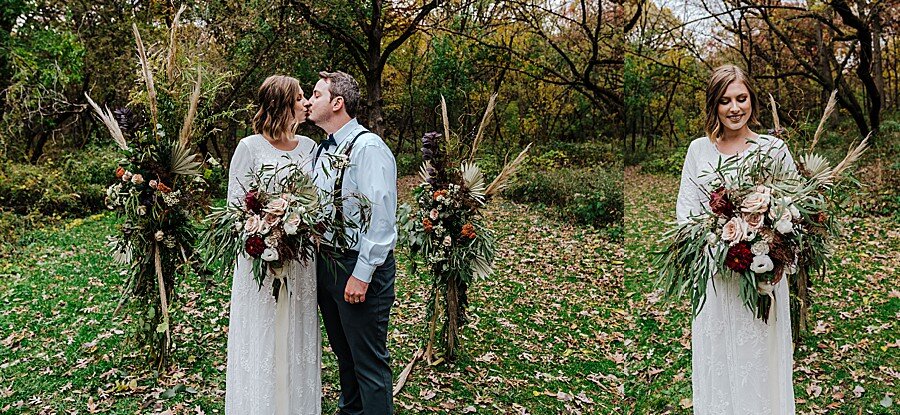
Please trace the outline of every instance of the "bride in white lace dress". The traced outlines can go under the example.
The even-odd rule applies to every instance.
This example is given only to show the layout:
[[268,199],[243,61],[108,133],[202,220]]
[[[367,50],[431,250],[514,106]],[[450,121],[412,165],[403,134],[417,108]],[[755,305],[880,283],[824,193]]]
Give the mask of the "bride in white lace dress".
[[[272,278],[267,278],[261,290],[252,275],[251,262],[243,254],[237,260],[232,283],[229,329],[228,333],[225,414],[241,415],[260,414],[318,415],[321,411],[321,341],[317,308],[315,265],[312,261],[305,265],[295,261],[284,267],[289,276],[290,295],[282,285],[278,303],[273,297]],[[243,204],[244,189],[248,183],[247,173],[255,172],[264,164],[283,166],[289,163],[298,163],[308,169],[314,142],[307,137],[294,135],[297,125],[307,118],[306,100],[297,80],[286,76],[271,76],[263,83],[258,94],[259,111],[253,121],[255,135],[244,138],[238,144],[230,165],[228,192],[228,204]]]
[[[792,379],[792,343],[787,281],[782,278],[775,283],[775,300],[768,324],[757,318],[740,302],[738,280],[715,275],[713,284],[707,286],[706,303],[692,324],[692,377],[694,413],[700,415],[712,414],[783,415],[795,413]],[[714,170],[719,160],[735,155],[741,157],[758,147],[774,146],[771,155],[785,159],[792,166],[793,161],[784,143],[775,137],[758,135],[749,129],[748,122],[756,122],[758,103],[750,80],[742,70],[731,64],[714,70],[706,92],[706,128],[708,136],[694,140],[689,147],[684,165],[676,208],[678,221],[683,223],[692,215],[709,209],[707,198],[702,190],[712,177],[702,173]]]

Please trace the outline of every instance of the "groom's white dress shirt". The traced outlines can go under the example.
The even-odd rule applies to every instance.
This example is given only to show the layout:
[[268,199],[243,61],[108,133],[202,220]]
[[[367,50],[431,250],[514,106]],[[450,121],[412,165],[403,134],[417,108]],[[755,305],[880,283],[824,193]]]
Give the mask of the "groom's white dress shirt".
[[[359,136],[352,148],[350,158],[350,166],[346,170],[342,185],[342,195],[346,197],[356,194],[361,194],[367,197],[371,205],[371,223],[365,232],[348,229],[346,235],[355,238],[356,243],[350,249],[360,252],[352,276],[364,282],[369,283],[376,268],[384,263],[390,251],[394,249],[397,239],[396,218],[397,202],[396,169],[395,159],[389,148],[380,137],[373,133],[368,132]],[[339,171],[334,171],[326,154],[344,154],[346,146],[364,129],[354,117],[333,135],[336,145],[324,149],[315,161],[314,172],[315,182],[321,189],[332,192]],[[343,203],[343,211],[347,218],[355,221],[359,220],[359,205],[356,199],[351,198]]]

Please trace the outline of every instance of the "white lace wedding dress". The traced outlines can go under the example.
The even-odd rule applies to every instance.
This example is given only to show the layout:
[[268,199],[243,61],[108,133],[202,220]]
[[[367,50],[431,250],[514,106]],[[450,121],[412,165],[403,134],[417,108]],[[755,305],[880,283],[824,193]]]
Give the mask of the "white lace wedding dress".
[[[767,324],[753,315],[740,301],[738,284],[735,279],[716,276],[713,283],[707,286],[706,303],[692,324],[692,377],[694,413],[698,415],[714,414],[743,415],[786,415],[795,413],[795,407],[792,382],[792,346],[787,277],[783,278],[775,287],[776,300]],[[701,213],[704,205],[708,211],[708,199],[698,186],[704,186],[711,180],[711,176],[701,177],[704,171],[712,171],[721,157],[727,159],[707,137],[695,139],[690,145],[684,165],[676,208],[678,221],[683,223],[690,215]],[[760,136],[758,143],[752,144],[741,156],[760,146],[773,146],[772,157],[783,157],[793,166],[791,155],[782,141],[771,136]]]
[[[284,267],[289,276],[290,296],[283,285],[277,305],[272,293],[272,277],[266,278],[264,286],[260,290],[252,274],[250,261],[244,256],[239,258],[233,275],[227,350],[225,412],[232,415],[271,414],[319,415],[321,411],[321,341],[317,308],[315,265],[313,261],[306,265],[295,262]],[[287,163],[300,163],[308,170],[314,143],[310,138],[300,136],[298,145],[293,151],[282,151],[275,148],[259,134],[241,139],[236,149],[230,167],[227,203],[242,203],[244,192],[242,186],[249,182],[245,174],[258,170],[262,164],[283,166]]]

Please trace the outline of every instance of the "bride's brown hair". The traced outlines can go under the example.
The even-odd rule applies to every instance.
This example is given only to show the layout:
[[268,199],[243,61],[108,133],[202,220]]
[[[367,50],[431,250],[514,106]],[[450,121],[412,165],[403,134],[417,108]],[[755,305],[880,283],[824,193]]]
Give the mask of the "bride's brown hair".
[[252,121],[254,133],[261,134],[268,139],[277,139],[286,135],[293,135],[299,125],[295,120],[295,103],[300,92],[299,81],[291,76],[273,75],[267,78],[259,88],[257,96],[257,104],[259,109]]
[[706,91],[705,114],[705,131],[711,142],[716,143],[718,139],[722,137],[724,133],[724,128],[718,116],[718,103],[724,94],[729,85],[734,82],[742,82],[748,90],[751,103],[751,113],[747,123],[754,124],[759,124],[758,120],[759,106],[755,89],[751,78],[742,69],[734,65],[728,64],[717,67],[713,72],[708,83]]

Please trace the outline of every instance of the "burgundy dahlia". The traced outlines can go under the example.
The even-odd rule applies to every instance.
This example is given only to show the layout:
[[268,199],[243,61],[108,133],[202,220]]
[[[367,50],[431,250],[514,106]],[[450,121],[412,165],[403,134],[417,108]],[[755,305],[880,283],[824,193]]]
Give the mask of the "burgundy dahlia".
[[713,213],[723,216],[728,217],[732,216],[735,208],[734,204],[730,201],[723,186],[711,193],[709,205]]
[[262,211],[263,207],[258,198],[258,192],[254,191],[251,191],[246,194],[245,199],[245,204],[246,208],[255,213],[260,214]]
[[725,263],[728,267],[737,272],[742,272],[748,269],[752,262],[754,256],[750,249],[750,245],[746,242],[741,242],[730,247],[726,255]]
[[248,238],[245,244],[245,249],[248,254],[256,258],[260,257],[266,248],[263,238],[257,235],[253,235]]

